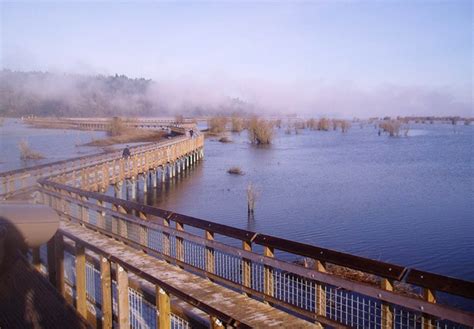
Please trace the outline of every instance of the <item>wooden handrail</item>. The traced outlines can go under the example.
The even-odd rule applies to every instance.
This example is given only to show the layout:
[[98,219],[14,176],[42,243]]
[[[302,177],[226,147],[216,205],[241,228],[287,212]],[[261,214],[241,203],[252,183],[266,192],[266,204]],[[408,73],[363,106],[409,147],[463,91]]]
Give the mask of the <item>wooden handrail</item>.
[[[187,225],[207,231],[244,241],[251,241],[260,245],[292,253],[296,255],[312,258],[350,268],[382,277],[399,281],[403,281],[405,273],[409,273],[410,283],[416,284],[414,274],[419,273],[424,273],[428,277],[437,279],[423,280],[421,286],[427,288],[470,298],[474,287],[474,282],[450,278],[450,277],[421,271],[354,255],[311,245],[245,230],[165,210],[159,208],[121,199],[95,192],[85,191],[81,189],[42,179],[39,183],[44,186],[66,191],[84,197],[120,206],[126,209],[137,211]],[[441,284],[445,280],[448,284]]]
[[64,236],[77,243],[78,243],[85,248],[107,259],[111,262],[118,264],[126,270],[151,283],[159,286],[169,293],[211,315],[212,315],[237,328],[251,328],[250,326],[228,315],[209,305],[202,302],[191,296],[184,293],[178,288],[168,284],[132,265],[123,261],[119,258],[106,252],[92,244],[80,239],[66,231],[59,229],[58,232]]

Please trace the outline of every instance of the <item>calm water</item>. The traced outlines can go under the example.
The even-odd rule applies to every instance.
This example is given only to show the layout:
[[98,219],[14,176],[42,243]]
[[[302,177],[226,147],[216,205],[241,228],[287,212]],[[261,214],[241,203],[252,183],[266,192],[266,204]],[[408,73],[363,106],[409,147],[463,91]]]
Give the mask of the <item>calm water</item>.
[[[299,135],[286,135],[280,131],[273,145],[264,149],[248,144],[246,133],[231,136],[235,143],[223,144],[208,138],[205,147],[205,161],[171,184],[148,193],[146,202],[170,210],[230,225],[394,263],[467,279],[474,280],[474,211],[473,148],[474,126],[457,126],[455,134],[452,125],[435,125],[412,125],[409,137],[392,138],[378,135],[373,126],[364,128],[354,127],[345,136],[339,132],[302,131]],[[248,220],[246,205],[246,187],[250,181],[260,190],[254,220]],[[232,166],[240,166],[245,173],[243,177],[225,173]]]
[[[362,130],[356,125],[345,135],[338,132],[301,131],[300,135],[286,135],[280,130],[274,144],[266,148],[259,148],[248,144],[246,133],[231,136],[235,143],[223,144],[211,139],[206,140],[204,161],[173,182],[148,193],[146,202],[166,209],[230,225],[360,255],[453,276],[474,280],[474,165],[473,158],[474,126],[457,126],[455,134],[451,125],[413,125],[409,137],[391,138],[377,135],[375,128],[367,126]],[[65,159],[70,157],[99,152],[99,148],[75,146],[105,135],[101,132],[68,131],[53,129],[32,129],[10,119],[0,129],[1,171]],[[34,150],[42,152],[48,157],[41,161],[24,163],[19,159],[18,142],[25,138]],[[259,193],[254,220],[247,219],[246,188],[249,181],[258,187]],[[244,176],[229,175],[226,171],[232,166],[239,166],[245,172]]]
[[[2,156],[0,158],[0,172],[23,168],[45,163],[58,161],[74,157],[101,152],[101,148],[82,146],[80,145],[105,136],[104,132],[52,129],[44,129],[30,128],[22,123],[20,119],[6,119],[2,127],[0,125],[0,148]],[[20,158],[20,153],[18,145],[23,140],[27,141],[33,151],[40,152],[46,158],[39,160],[34,160],[22,161]]]

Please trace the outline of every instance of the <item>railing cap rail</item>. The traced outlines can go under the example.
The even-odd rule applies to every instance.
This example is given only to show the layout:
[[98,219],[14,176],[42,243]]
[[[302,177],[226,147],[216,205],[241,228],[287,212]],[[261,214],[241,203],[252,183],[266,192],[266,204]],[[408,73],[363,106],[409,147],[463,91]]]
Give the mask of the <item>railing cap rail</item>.
[[436,274],[403,267],[395,264],[387,263],[346,253],[267,235],[241,229],[165,210],[159,208],[121,199],[95,192],[86,191],[73,187],[42,179],[38,182],[43,185],[64,190],[76,194],[103,201],[148,214],[219,234],[245,241],[251,241],[257,244],[292,253],[298,255],[324,261],[375,275],[380,277],[399,281],[403,281],[406,275],[406,282],[430,289],[474,299],[474,282],[458,279]]

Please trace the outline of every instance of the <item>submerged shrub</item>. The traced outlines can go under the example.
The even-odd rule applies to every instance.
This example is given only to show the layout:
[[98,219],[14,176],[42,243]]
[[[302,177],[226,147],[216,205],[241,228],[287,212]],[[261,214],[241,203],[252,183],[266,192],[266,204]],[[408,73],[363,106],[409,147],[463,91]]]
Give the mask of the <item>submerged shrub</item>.
[[251,143],[256,144],[269,144],[272,142],[274,134],[273,133],[273,127],[272,123],[266,120],[257,118],[258,117],[254,117],[249,120],[248,129],[248,136]]
[[390,137],[395,137],[400,135],[401,124],[399,121],[395,120],[385,120],[379,124],[379,126],[383,131],[388,133]]
[[32,160],[43,159],[44,157],[41,153],[33,151],[26,140],[21,140],[18,145],[20,152],[20,158],[23,160]]
[[232,132],[235,132],[240,133],[244,128],[244,122],[242,118],[235,115],[233,115],[231,119],[231,121],[232,129],[231,127]]
[[227,118],[225,117],[213,117],[208,120],[208,124],[209,132],[213,134],[218,134],[224,132],[226,128],[227,122]]
[[115,117],[111,119],[110,122],[108,133],[109,136],[118,136],[122,134],[126,128],[126,126],[123,120],[119,117]]
[[240,167],[235,166],[230,168],[229,168],[227,172],[227,173],[237,175],[242,175],[244,174]]

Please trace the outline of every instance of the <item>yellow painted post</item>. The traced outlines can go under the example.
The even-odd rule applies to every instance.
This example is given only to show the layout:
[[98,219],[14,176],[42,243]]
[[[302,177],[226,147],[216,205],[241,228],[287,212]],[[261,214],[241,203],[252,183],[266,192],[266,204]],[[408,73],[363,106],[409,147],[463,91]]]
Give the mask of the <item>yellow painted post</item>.
[[[324,284],[320,283],[316,283],[315,291],[316,293],[316,312],[318,316],[326,317],[326,309],[327,305],[326,300],[326,287]],[[315,260],[315,270],[325,273],[327,272],[326,269],[325,263],[318,260]]]
[[158,286],[156,286],[156,305],[159,314],[156,323],[158,324],[157,328],[162,329],[167,329],[171,327],[171,312],[170,295],[164,290]]
[[32,264],[37,271],[40,271],[41,267],[40,250],[39,248],[32,248]]
[[56,255],[55,248],[56,246],[55,239],[53,236],[47,243],[47,252],[48,274],[48,278],[50,282],[53,286],[57,286],[56,283],[57,278],[56,271]]
[[[215,258],[214,249],[210,247],[206,247],[206,255],[205,264],[206,272],[209,273],[214,274],[215,272]],[[214,233],[206,230],[205,233],[205,238],[210,241],[214,240]]]
[[[435,291],[425,288],[423,290],[423,298],[430,303],[436,303],[436,296]],[[431,329],[435,327],[435,322],[434,322],[432,317],[424,313],[422,318],[423,324],[423,329]]]
[[[384,329],[388,329],[393,328],[393,317],[394,319],[393,309],[390,305],[386,303],[382,303],[381,310],[381,327]],[[388,291],[393,291],[393,283],[388,279],[382,278],[381,283],[381,288]]]
[[[252,275],[251,266],[251,261],[247,259],[243,258],[242,261],[242,283],[244,287],[252,288],[251,287],[251,273]],[[242,241],[242,246],[243,250],[247,251],[251,251],[252,249],[251,242],[249,241]]]
[[76,242],[76,249],[75,247],[76,255],[76,307],[79,314],[86,318],[87,318],[87,311],[86,288],[86,268],[85,249],[80,243]]
[[129,288],[128,275],[127,271],[121,266],[117,264],[117,277],[118,299],[118,316],[119,328],[122,329],[126,328],[130,328],[129,309],[129,291],[128,293]]
[[210,315],[210,328],[213,329],[218,329],[225,328],[224,324],[220,321],[217,317]]
[[102,315],[102,328],[112,328],[113,323],[112,302],[112,290],[111,269],[111,265],[107,258],[103,257],[101,259],[101,281],[102,299],[101,304],[103,317]]
[[[264,291],[265,295],[272,296],[274,295],[274,283],[273,270],[270,266],[264,265]],[[264,256],[269,257],[274,257],[274,252],[273,248],[265,246],[264,247]]]
[[64,268],[64,244],[63,235],[59,232],[54,235],[55,243],[55,248],[56,270],[56,286],[60,294],[64,297],[66,297],[65,289]]
[[[162,253],[169,256],[170,254],[170,238],[169,234],[163,231],[162,234],[162,244],[163,242],[162,249]],[[163,225],[169,227],[170,225],[170,221],[167,219],[163,219]]]
[[[183,238],[177,236],[176,239],[176,256],[177,260],[184,262],[184,243]],[[184,231],[184,224],[177,222],[176,223],[176,230],[179,231]]]

